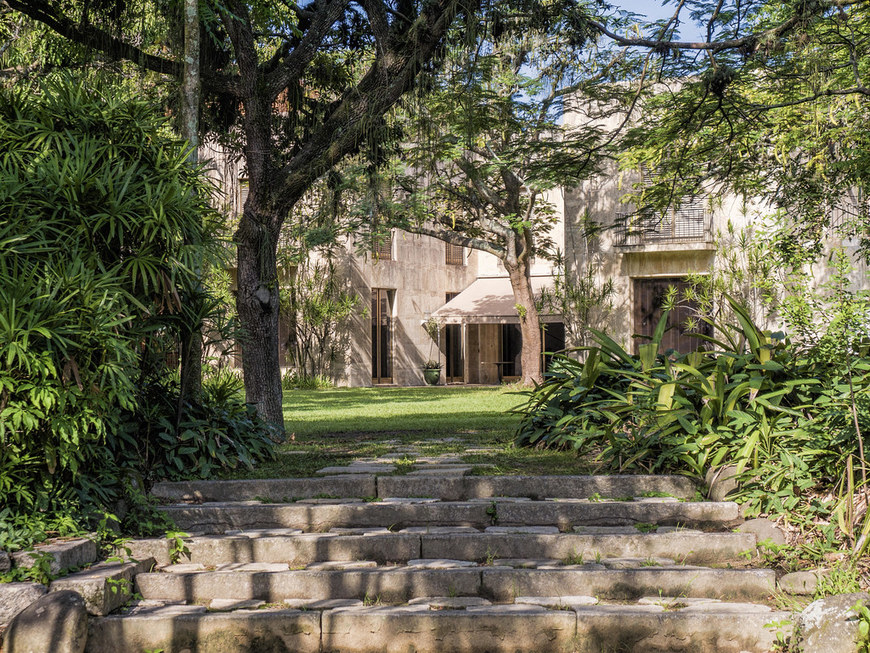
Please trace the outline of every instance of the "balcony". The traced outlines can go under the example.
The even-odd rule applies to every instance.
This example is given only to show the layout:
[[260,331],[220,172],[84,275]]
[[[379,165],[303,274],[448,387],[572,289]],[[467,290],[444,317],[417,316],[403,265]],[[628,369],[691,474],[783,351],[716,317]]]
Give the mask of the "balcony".
[[686,203],[676,210],[671,210],[665,213],[616,213],[615,246],[622,248],[630,248],[661,251],[674,250],[708,249],[712,247],[712,215],[699,201]]

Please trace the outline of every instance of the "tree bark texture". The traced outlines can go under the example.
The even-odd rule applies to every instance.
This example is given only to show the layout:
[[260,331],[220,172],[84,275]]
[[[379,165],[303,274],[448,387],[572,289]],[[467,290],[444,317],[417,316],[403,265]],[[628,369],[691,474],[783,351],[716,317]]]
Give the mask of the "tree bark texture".
[[521,361],[523,385],[531,385],[542,382],[542,341],[539,312],[536,304],[530,276],[530,266],[527,258],[521,258],[516,265],[504,263],[509,275],[519,317],[522,340]]
[[[193,165],[198,162],[199,129],[199,111],[201,91],[200,72],[200,29],[198,5],[199,0],[184,0],[184,56],[181,94],[182,98],[180,119],[182,135],[188,141],[190,148],[188,159]],[[179,418],[181,414],[181,403],[200,400],[202,388],[202,356],[203,352],[202,325],[198,324],[191,328],[183,328],[181,335],[181,357]]]
[[277,438],[283,438],[283,402],[280,372],[278,332],[279,320],[279,299],[275,242],[278,235],[277,230],[262,221],[251,208],[247,207],[236,235],[238,254],[238,275],[236,305],[242,329],[241,345],[243,370],[245,382],[246,402],[255,406],[259,416],[275,427]]

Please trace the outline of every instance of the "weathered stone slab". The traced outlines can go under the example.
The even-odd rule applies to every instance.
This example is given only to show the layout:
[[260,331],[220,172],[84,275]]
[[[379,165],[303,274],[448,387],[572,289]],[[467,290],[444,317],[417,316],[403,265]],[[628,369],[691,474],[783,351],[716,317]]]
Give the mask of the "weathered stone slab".
[[759,600],[765,598],[774,587],[775,573],[771,570],[697,569],[664,569],[655,567],[625,570],[552,569],[499,569],[482,567],[482,595],[497,601],[511,601],[517,596],[542,596],[587,595],[610,599],[635,600],[645,596],[656,595],[716,598],[726,600]]
[[228,531],[223,535],[234,535],[251,538],[270,537],[280,537],[298,535],[303,533],[302,529],[284,528],[273,528],[269,529],[241,530]]
[[317,470],[316,473],[322,475],[355,475],[386,474],[393,473],[396,469],[394,464],[382,464],[372,463],[370,464],[361,464],[345,466],[330,466]]
[[9,571],[11,567],[11,558],[6,552],[0,551],[0,573],[5,573]]
[[[789,620],[789,613],[694,613],[683,610],[674,612],[662,611],[661,606],[603,606],[575,607],[577,618],[577,653],[598,653],[611,650],[642,651],[646,653],[671,653],[675,651],[713,651],[720,653],[766,652],[772,649],[777,640],[775,628],[767,626],[772,622]],[[789,632],[789,625],[782,625],[783,633]],[[650,608],[658,608],[659,612],[649,612]]]
[[813,602],[800,613],[797,619],[796,628],[800,635],[799,647],[805,653],[853,653],[856,649],[859,621],[853,607],[860,601],[866,606],[870,606],[870,596],[866,593],[854,593],[827,597]]
[[234,563],[228,563],[215,565],[214,572],[276,572],[287,571],[290,566],[286,563],[264,562],[251,562],[241,563],[238,562]]
[[36,601],[47,592],[47,587],[41,584],[25,582],[16,582],[12,583],[0,583],[0,631],[2,631],[17,614]]
[[780,590],[791,594],[809,596],[814,594],[818,585],[819,579],[818,572],[810,571],[800,571],[787,574],[781,577],[778,581],[778,586]]
[[552,597],[526,596],[524,597],[517,597],[514,601],[515,604],[522,604],[535,605],[551,609],[561,609],[570,608],[574,606],[579,606],[596,605],[599,601],[597,597],[587,596],[564,596]]
[[700,598],[696,597],[692,598],[686,597],[655,596],[639,598],[637,605],[654,605],[661,606],[668,609],[679,609],[693,605],[698,605],[704,603],[724,604],[719,599]]
[[332,560],[323,562],[314,563],[305,567],[309,570],[336,570],[355,569],[376,568],[378,564],[374,561],[357,560],[345,561]]
[[158,613],[162,616],[173,614],[193,614],[204,613],[207,607],[203,605],[191,605],[176,601],[144,600],[140,600],[132,603],[123,614],[128,615],[149,615]]
[[140,560],[153,559],[158,567],[162,567],[172,564],[172,554],[171,556],[172,542],[166,538],[147,538],[145,539],[136,539],[127,541],[122,547],[116,549],[114,554],[126,561],[136,561]]
[[616,558],[605,558],[600,561],[606,568],[615,569],[629,569],[642,567],[665,566],[670,566],[674,565],[674,560],[669,558],[653,557],[642,558],[634,557],[618,557]]
[[337,598],[376,599],[391,603],[402,603],[412,598],[424,596],[472,596],[480,594],[480,568],[456,569],[410,569],[405,566],[375,570],[310,571],[305,570],[271,573],[236,572],[231,574],[208,572],[192,574],[169,574],[161,573],[139,574],[136,579],[137,589],[143,598],[195,602],[221,598],[244,600],[251,599],[279,602],[289,598],[320,600]]
[[552,526],[490,526],[483,531],[486,533],[509,534],[535,535],[558,534],[559,528]]
[[481,560],[492,557],[505,558],[548,558],[563,560],[570,558],[590,561],[598,559],[633,556],[647,558],[669,557],[693,564],[709,564],[740,560],[743,552],[754,548],[755,540],[753,534],[727,533],[692,533],[642,534],[633,529],[631,535],[589,534],[526,535],[505,533],[452,533],[423,535],[421,541],[421,557],[450,557],[471,560]]
[[744,533],[751,533],[756,535],[757,543],[769,542],[775,545],[780,546],[785,545],[787,542],[784,532],[773,522],[765,518],[749,519],[738,526],[737,530]]
[[504,566],[516,568],[528,568],[533,569],[548,565],[555,566],[559,564],[560,560],[542,558],[538,559],[528,558],[510,558],[500,559],[498,558],[493,560],[492,564],[495,566]]
[[[575,526],[573,530],[576,534],[593,535],[636,535],[638,531],[634,526],[619,526],[615,527],[607,526]],[[661,532],[660,528],[657,532]]]
[[713,503],[709,502],[686,502],[651,504],[632,502],[615,502],[563,503],[540,501],[523,503],[504,503],[497,506],[498,525],[557,525],[561,531],[568,531],[577,525],[630,525],[640,523],[710,527],[722,527],[737,523],[739,519],[737,504],[732,502]]
[[491,523],[487,505],[478,503],[446,502],[418,505],[374,503],[353,505],[324,505],[216,503],[197,505],[174,505],[161,507],[180,529],[212,533],[220,533],[233,529],[266,528],[282,527],[301,528],[307,532],[318,531],[324,532],[337,527],[382,527],[386,524],[398,528],[413,526],[467,525],[483,527]]
[[418,527],[409,527],[401,530],[400,533],[427,534],[454,534],[458,533],[473,534],[479,533],[482,531],[474,527],[460,526],[422,526]]
[[575,630],[575,616],[573,612],[537,610],[531,606],[510,614],[492,607],[465,610],[407,611],[385,608],[362,610],[324,612],[322,620],[324,651],[340,650],[344,653],[382,652],[397,653],[411,651],[450,651],[504,653],[520,651],[571,651]]
[[349,475],[342,475],[314,478],[268,479],[213,481],[156,482],[151,492],[153,496],[166,501],[217,501],[221,502],[251,500],[265,497],[278,502],[301,498],[312,498],[322,494],[343,497],[370,497],[376,495],[375,477],[370,475],[355,473]]
[[428,559],[415,559],[407,561],[408,567],[423,569],[450,569],[472,567],[477,566],[476,562],[444,558],[438,559],[426,558]]
[[154,564],[154,559],[147,559],[137,563],[104,563],[53,581],[49,588],[50,592],[69,590],[76,592],[83,597],[88,614],[102,616],[106,615],[123,605],[132,598],[135,574],[150,571]]
[[359,607],[363,606],[363,601],[356,599],[331,599],[323,600],[301,599],[285,599],[284,603],[289,608],[312,610],[322,610],[351,607]]
[[458,477],[464,476],[470,473],[473,467],[469,466],[441,466],[431,465],[409,472],[406,476],[415,477],[428,477],[435,476]]
[[186,650],[202,653],[284,653],[291,651],[302,653],[318,653],[320,649],[320,612],[289,610],[251,611],[220,613],[190,613],[158,609],[147,614],[121,617],[113,616],[92,620],[86,651],[90,653],[140,653],[146,650],[161,650],[165,653],[179,653]]
[[736,602],[718,602],[716,603],[691,603],[682,609],[683,612],[693,612],[727,614],[748,614],[769,613],[773,611],[769,606],[754,603]]
[[478,597],[421,597],[409,601],[407,605],[426,605],[432,610],[457,610],[466,609],[470,607],[476,607],[492,605],[491,601]]
[[[388,561],[397,562],[420,557],[420,535],[408,533],[391,533],[386,529],[365,529],[348,533],[313,533],[274,537],[269,535],[254,537],[239,535],[229,537],[211,536],[190,538],[185,541],[191,556],[184,561],[201,564],[214,565],[231,563],[274,562],[285,562],[292,566],[306,565],[331,560],[374,560],[382,564]],[[169,565],[169,555],[165,540],[139,541],[131,542],[131,549],[139,555],[148,552],[162,553],[163,566]]]
[[208,609],[214,611],[230,611],[246,609],[256,609],[266,604],[265,602],[260,600],[247,600],[241,601],[230,599],[214,599],[208,604]]
[[37,545],[33,550],[18,551],[12,554],[14,565],[18,567],[27,568],[34,567],[42,556],[48,556],[50,560],[50,574],[56,575],[67,569],[85,566],[94,562],[97,557],[97,548],[94,541],[84,538]]
[[467,476],[460,478],[423,479],[411,476],[379,477],[378,482],[378,496],[435,496],[447,501],[458,501],[474,498],[486,498],[502,496],[541,498],[552,497],[568,497],[585,498],[590,496],[615,497],[632,497],[651,492],[665,493],[680,498],[690,498],[694,496],[695,486],[689,478],[678,476],[615,475],[611,476]]
[[74,591],[60,591],[41,597],[14,617],[4,635],[3,642],[3,650],[7,653],[33,653],[40,652],[63,653],[80,653],[84,651],[88,628],[86,608],[82,597]]

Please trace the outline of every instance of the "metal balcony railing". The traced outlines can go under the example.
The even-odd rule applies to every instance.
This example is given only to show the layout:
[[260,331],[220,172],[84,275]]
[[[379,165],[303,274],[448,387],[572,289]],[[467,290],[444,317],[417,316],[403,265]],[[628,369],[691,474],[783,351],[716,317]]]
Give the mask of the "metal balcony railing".
[[616,213],[616,223],[615,244],[619,247],[659,244],[701,242],[712,242],[712,214],[699,203],[689,203],[676,210],[672,210],[665,213]]

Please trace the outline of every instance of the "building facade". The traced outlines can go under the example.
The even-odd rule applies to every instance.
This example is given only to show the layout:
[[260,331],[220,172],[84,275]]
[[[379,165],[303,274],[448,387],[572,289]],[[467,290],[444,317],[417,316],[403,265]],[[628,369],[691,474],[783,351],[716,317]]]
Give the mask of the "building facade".
[[[339,385],[423,385],[423,365],[432,360],[441,364],[441,383],[495,384],[520,378],[520,349],[519,319],[507,274],[499,260],[487,253],[454,246],[433,238],[394,230],[388,240],[363,253],[350,235],[332,261],[347,291],[358,298],[357,308],[341,327],[342,353],[323,372]],[[565,264],[557,270],[550,260],[534,260],[531,280],[537,293],[551,292],[561,274],[564,283],[581,278],[611,289],[606,301],[608,310],[598,310],[591,326],[603,330],[627,349],[634,350],[639,341],[634,335],[651,336],[671,288],[685,289],[687,274],[708,274],[717,264],[717,234],[749,229],[765,208],[734,196],[687,198],[675,209],[659,214],[643,214],[621,201],[633,179],[614,170],[571,188],[554,191],[547,198],[561,218],[550,235]],[[227,195],[226,212],[239,214],[246,195],[246,182],[240,166],[213,150],[203,153],[215,162],[212,173]],[[584,344],[557,309],[545,303],[541,318],[545,353]],[[690,352],[702,343],[685,329],[692,310],[691,302],[683,302],[671,313],[662,348]],[[291,370],[295,364],[287,344],[289,329],[281,323],[282,365]],[[866,287],[866,271],[861,266],[855,273],[855,286]]]

